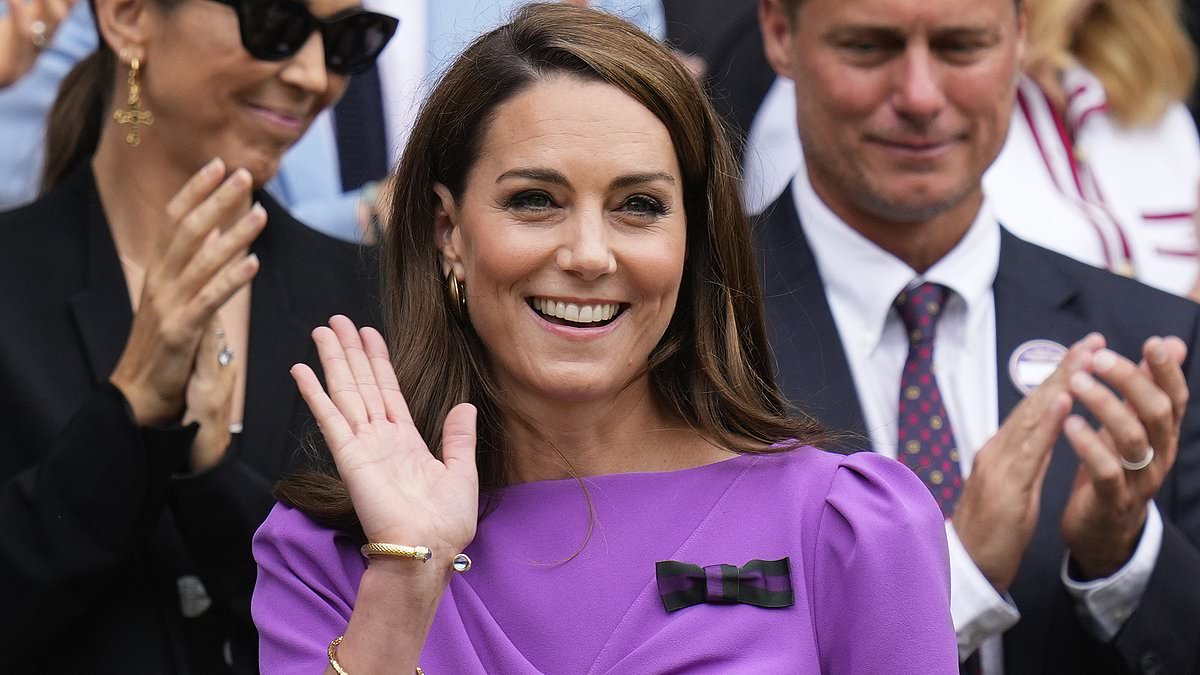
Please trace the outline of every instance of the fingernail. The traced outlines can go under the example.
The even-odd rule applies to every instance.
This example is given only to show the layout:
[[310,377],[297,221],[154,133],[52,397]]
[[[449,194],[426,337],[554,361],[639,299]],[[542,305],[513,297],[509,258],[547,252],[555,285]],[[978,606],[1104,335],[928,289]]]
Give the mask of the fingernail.
[[1158,364],[1162,364],[1167,362],[1169,358],[1169,354],[1164,342],[1162,340],[1158,340],[1150,347],[1148,356],[1151,363]]
[[251,210],[255,213],[265,218],[266,214],[265,208],[261,204],[261,203],[256,201],[253,205]]
[[1080,416],[1072,415],[1067,418],[1064,424],[1064,429],[1069,432],[1074,433],[1082,430],[1086,424],[1086,423]]
[[247,256],[247,260],[253,261],[256,266],[260,263],[258,255],[255,253],[251,253]]
[[1103,372],[1107,371],[1117,364],[1117,355],[1109,349],[1103,349],[1095,354],[1093,361],[1093,367],[1099,372]]
[[1078,393],[1082,393],[1087,391],[1095,384],[1095,380],[1091,376],[1084,372],[1075,372],[1070,379],[1070,386],[1072,390]]

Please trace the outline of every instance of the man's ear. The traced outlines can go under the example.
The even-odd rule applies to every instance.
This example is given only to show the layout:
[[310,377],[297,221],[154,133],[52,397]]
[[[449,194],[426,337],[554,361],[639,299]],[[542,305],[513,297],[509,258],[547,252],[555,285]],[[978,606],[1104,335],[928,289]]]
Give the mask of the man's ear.
[[145,61],[145,45],[151,33],[150,11],[148,5],[152,0],[95,0],[95,19],[101,38],[119,57],[122,63],[128,63],[134,58]]
[[442,255],[443,276],[453,272],[460,281],[464,280],[465,270],[462,260],[462,242],[458,224],[458,209],[452,194],[446,186],[440,183],[435,183],[433,188],[438,199],[438,203],[435,209],[434,233],[435,243]]
[[786,0],[759,0],[758,12],[763,41],[763,48],[768,61],[778,75],[794,79],[792,74],[791,59],[792,43],[794,39],[794,16],[785,4]]

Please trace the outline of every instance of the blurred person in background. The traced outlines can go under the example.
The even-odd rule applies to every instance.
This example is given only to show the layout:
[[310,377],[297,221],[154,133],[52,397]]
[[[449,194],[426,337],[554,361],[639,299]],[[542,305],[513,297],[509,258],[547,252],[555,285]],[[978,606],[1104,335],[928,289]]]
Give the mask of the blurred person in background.
[[41,50],[49,45],[60,23],[65,19],[73,4],[73,0],[9,0],[0,9],[0,89],[9,86],[24,76],[33,66]]
[[1200,189],[1200,140],[1186,106],[1196,75],[1196,52],[1182,24],[1180,0],[1026,0],[1029,22],[1028,45],[1007,144],[984,178],[984,187],[1001,222],[1016,235],[1056,251],[1180,295],[1200,298],[1200,269],[1196,233],[1197,194]]
[[[1006,146],[984,177],[984,188],[1001,222],[1017,236],[1096,266],[1108,269],[1179,295],[1200,298],[1200,258],[1197,253],[1197,192],[1200,187],[1200,140],[1185,104],[1195,80],[1196,53],[1182,26],[1178,0],[1024,0],[1029,19],[1028,46]],[[751,126],[744,164],[743,195],[748,211],[757,214],[782,193],[791,175],[803,162],[803,149],[794,128],[795,98],[793,82],[780,76],[766,97]]]
[[50,117],[44,195],[32,204],[0,215],[0,306],[10,325],[0,343],[0,630],[18,645],[5,660],[9,670],[55,673],[257,673],[256,635],[248,611],[254,575],[250,536],[272,506],[271,485],[288,470],[307,418],[287,376],[288,365],[310,353],[309,330],[334,312],[348,312],[369,322],[372,293],[364,252],[302,226],[260,188],[276,173],[282,155],[344,88],[348,75],[370,65],[395,30],[395,18],[363,11],[353,0],[315,0],[309,6],[285,0],[94,0],[100,46],[68,74]]

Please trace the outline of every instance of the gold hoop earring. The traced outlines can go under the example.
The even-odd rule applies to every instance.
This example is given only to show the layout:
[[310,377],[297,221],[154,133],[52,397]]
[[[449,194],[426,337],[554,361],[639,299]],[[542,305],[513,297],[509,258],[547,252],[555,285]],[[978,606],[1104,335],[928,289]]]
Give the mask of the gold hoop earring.
[[141,143],[140,126],[153,126],[154,118],[152,113],[142,109],[141,105],[139,76],[141,64],[139,59],[135,57],[130,60],[130,66],[127,79],[128,87],[127,110],[115,110],[112,117],[119,125],[131,125],[124,140],[128,145],[136,147]]
[[453,271],[449,271],[446,278],[447,286],[447,290],[451,305],[454,310],[460,318],[465,318],[466,312],[466,300],[464,284],[457,278]]

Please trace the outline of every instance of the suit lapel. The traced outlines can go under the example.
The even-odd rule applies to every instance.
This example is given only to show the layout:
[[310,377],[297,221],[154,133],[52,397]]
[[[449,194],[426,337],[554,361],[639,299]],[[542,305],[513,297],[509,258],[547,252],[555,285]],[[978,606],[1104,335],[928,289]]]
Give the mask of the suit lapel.
[[[1087,334],[1088,328],[1071,308],[1080,290],[1074,282],[1059,272],[1038,249],[1002,230],[1000,263],[994,287],[995,305],[999,418],[1002,424],[1023,397],[1009,374],[1008,359],[1019,346],[1033,339],[1049,340],[1068,347]],[[1053,591],[1047,588],[1047,570],[1057,571],[1064,551],[1059,525],[1076,473],[1077,461],[1071,446],[1061,436],[1054,449],[1043,488],[1039,520],[1017,577],[1010,591],[1022,615],[1021,621],[1006,634],[1005,663],[1007,672],[1034,673],[1043,672],[1049,636],[1063,634],[1056,624],[1072,620],[1073,606],[1063,590]]]
[[755,235],[764,286],[765,304],[770,340],[773,349],[778,382],[786,397],[802,411],[816,417],[826,429],[836,434],[850,432],[854,437],[832,440],[827,449],[846,452],[869,446],[863,414],[841,340],[825,295],[817,264],[805,237],[789,188],[756,222]]
[[96,383],[104,382],[109,378],[127,342],[133,316],[127,287],[110,229],[101,206],[90,167],[86,165],[79,169],[68,179],[70,190],[78,192],[78,199],[64,200],[64,203],[77,203],[82,205],[78,214],[86,249],[86,265],[84,287],[70,298],[70,302],[75,321]]
[[241,446],[268,475],[281,475],[286,471],[292,450],[299,446],[299,439],[289,438],[288,428],[297,428],[292,422],[299,402],[298,392],[289,375],[290,366],[298,362],[312,361],[311,354],[314,350],[308,336],[311,330],[326,318],[309,317],[297,304],[294,289],[305,288],[304,270],[297,270],[293,259],[287,255],[283,240],[292,219],[273,200],[261,193],[256,196],[268,211],[268,226],[251,247],[263,263],[252,285],[245,420]]

